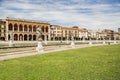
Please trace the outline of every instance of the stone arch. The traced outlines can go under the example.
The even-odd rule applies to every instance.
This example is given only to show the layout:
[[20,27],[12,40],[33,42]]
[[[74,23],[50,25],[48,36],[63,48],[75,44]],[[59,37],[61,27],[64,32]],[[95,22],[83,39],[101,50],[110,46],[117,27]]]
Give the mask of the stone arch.
[[36,35],[33,35],[33,40],[36,40]]
[[21,23],[19,26],[19,31],[23,31],[23,25]]
[[48,39],[48,34],[47,36],[47,41]]
[[36,32],[36,26],[33,26],[33,32]]
[[27,40],[28,36],[27,38],[27,34],[24,35],[24,40]]
[[48,32],[48,26],[46,26],[46,32]]
[[45,38],[44,34],[43,36],[42,34],[42,40],[46,39]]
[[28,29],[27,25],[24,25],[24,31],[27,32],[28,30]]
[[44,31],[44,27],[43,25],[41,29],[42,31],[43,33]]
[[13,31],[11,30],[13,30],[13,26],[12,23],[10,23],[8,29],[9,30]]
[[29,38],[30,42],[32,39],[32,35],[30,33]]
[[22,41],[23,39],[23,35],[21,33],[19,36],[19,40]]
[[14,40],[18,40],[18,35],[16,34],[14,34]]
[[18,31],[18,26],[15,22],[14,27],[14,31]]
[[32,32],[32,25],[29,25],[29,32]]

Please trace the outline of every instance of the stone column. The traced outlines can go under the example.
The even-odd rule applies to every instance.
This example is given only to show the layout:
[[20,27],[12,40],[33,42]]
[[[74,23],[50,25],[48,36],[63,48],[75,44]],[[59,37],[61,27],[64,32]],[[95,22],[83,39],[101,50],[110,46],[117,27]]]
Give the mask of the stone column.
[[50,42],[51,38],[50,27],[48,29],[48,39]]
[[24,31],[24,25],[23,27],[23,33]]
[[12,32],[14,32],[14,25],[13,28]]
[[5,40],[8,41],[8,21],[6,21],[6,36]]
[[47,35],[45,33],[44,38],[45,36],[44,42],[47,46]]
[[18,26],[18,33],[19,31],[19,24]]
[[32,33],[33,31],[33,25],[32,27]]
[[27,32],[29,32],[29,26],[27,26]]
[[27,35],[27,41],[29,41],[29,35]]

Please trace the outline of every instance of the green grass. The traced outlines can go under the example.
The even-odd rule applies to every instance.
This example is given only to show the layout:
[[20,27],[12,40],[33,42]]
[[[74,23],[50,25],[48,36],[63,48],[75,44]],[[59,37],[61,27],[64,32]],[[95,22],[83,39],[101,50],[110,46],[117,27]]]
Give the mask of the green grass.
[[0,80],[120,80],[120,45],[108,45],[106,46],[92,47],[79,49],[71,50],[56,52],[48,54],[38,55],[27,57],[20,58],[16,59],[1,61],[0,62]]

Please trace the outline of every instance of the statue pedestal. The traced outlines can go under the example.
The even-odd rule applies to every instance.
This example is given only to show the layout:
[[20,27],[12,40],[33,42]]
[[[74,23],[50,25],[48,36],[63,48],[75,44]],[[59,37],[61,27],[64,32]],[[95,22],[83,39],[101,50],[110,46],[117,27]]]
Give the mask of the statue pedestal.
[[118,42],[114,41],[114,45],[115,44]]
[[47,40],[44,41],[45,45],[49,44],[47,42]]
[[73,48],[75,48],[75,44],[74,41],[72,41],[70,46]]
[[14,45],[12,40],[10,40],[9,43],[9,47],[13,47]]
[[90,46],[92,46],[92,42],[90,40],[89,45]]
[[103,44],[106,44],[105,40],[104,42],[103,40]]
[[67,45],[69,42],[67,39],[66,41]]
[[43,49],[42,42],[38,42],[38,46],[36,47],[36,51],[39,52],[43,52],[44,50]]

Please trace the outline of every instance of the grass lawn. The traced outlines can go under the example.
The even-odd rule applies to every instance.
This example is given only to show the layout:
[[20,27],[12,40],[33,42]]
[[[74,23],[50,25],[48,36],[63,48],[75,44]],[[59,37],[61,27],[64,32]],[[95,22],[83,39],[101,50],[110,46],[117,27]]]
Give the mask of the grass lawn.
[[108,46],[91,47],[87,48],[83,48],[79,49],[71,50],[56,52],[48,54],[37,55],[33,56],[26,57],[15,59],[10,60],[0,61],[0,80],[120,80],[120,45],[106,45]]

